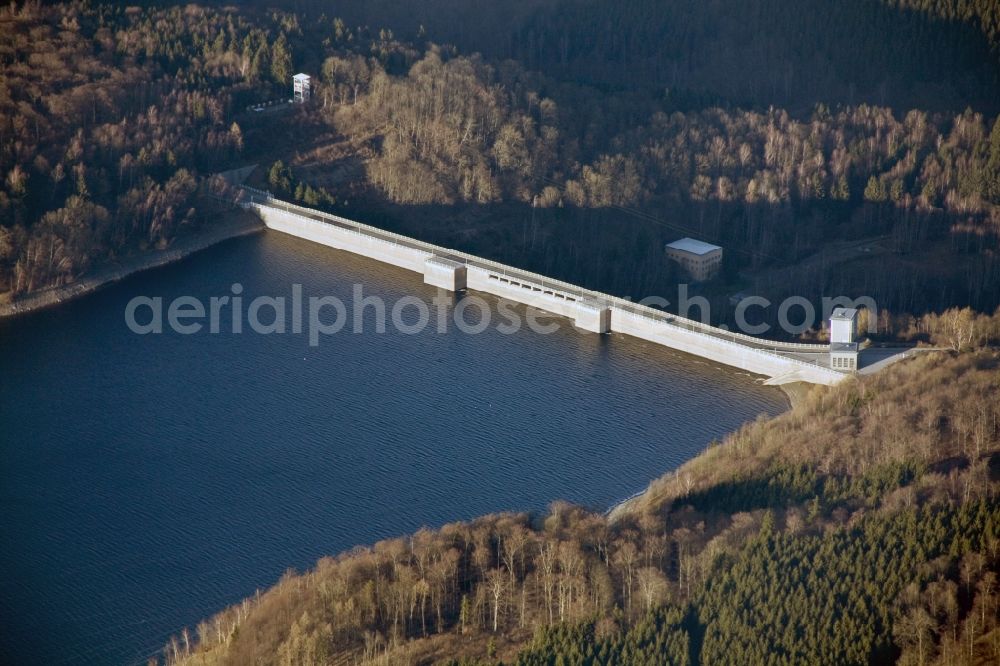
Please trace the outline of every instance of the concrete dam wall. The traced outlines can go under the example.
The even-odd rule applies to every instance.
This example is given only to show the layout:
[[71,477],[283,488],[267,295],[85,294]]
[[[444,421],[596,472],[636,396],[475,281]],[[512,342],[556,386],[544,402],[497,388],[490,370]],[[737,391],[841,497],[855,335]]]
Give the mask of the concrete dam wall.
[[469,289],[488,293],[571,319],[581,329],[596,333],[619,332],[768,377],[771,383],[804,382],[833,385],[848,375],[820,364],[793,358],[790,354],[814,354],[825,359],[829,346],[768,341],[720,329],[609,295],[583,288],[461,252],[437,246],[329,214],[274,199],[268,193],[244,187],[243,206],[256,210],[268,228],[420,273],[427,284],[453,292]]

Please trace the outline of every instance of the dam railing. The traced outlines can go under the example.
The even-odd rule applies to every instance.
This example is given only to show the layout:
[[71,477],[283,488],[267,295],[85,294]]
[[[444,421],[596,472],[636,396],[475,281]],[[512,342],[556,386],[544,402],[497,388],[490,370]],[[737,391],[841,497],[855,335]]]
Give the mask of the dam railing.
[[370,239],[408,248],[484,270],[521,283],[530,283],[546,291],[561,292],[563,296],[572,296],[572,300],[589,300],[602,302],[628,315],[646,319],[672,327],[710,336],[721,341],[772,353],[799,366],[815,367],[821,364],[790,357],[776,352],[825,353],[829,351],[829,345],[819,344],[772,341],[737,332],[721,329],[699,321],[670,313],[620,297],[576,285],[457,250],[447,248],[375,227],[333,214],[304,207],[277,199],[268,192],[243,185],[242,190],[249,195],[249,200],[241,204],[249,207],[264,205],[312,220],[327,223]]

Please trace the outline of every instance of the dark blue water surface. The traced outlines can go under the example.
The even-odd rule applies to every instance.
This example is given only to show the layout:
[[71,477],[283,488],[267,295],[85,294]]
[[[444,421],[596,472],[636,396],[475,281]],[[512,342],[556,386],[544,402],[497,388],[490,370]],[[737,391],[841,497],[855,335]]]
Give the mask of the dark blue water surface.
[[761,413],[775,414],[786,407],[782,394],[741,373],[627,337],[580,334],[564,319],[560,332],[502,334],[493,326],[478,336],[430,328],[416,335],[374,333],[375,311],[367,309],[365,333],[340,332],[311,348],[305,335],[233,334],[227,324],[220,333],[135,335],[125,326],[124,307],[133,296],[224,296],[239,281],[244,297],[289,295],[292,283],[302,283],[305,295],[337,294],[350,304],[354,283],[390,302],[411,293],[428,302],[436,295],[417,275],[272,232],[231,241],[172,266],[146,273],[69,304],[0,325],[0,664],[141,663],[179,629],[276,581],[286,568],[307,568],[319,557],[400,533],[500,510],[536,510],[559,498],[603,508],[698,453],[707,443]]

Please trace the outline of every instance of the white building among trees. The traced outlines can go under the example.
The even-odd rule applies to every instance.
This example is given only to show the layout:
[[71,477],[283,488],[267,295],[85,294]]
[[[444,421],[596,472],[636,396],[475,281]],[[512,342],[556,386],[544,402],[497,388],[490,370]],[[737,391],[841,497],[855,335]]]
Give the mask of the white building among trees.
[[311,78],[308,74],[300,73],[293,76],[293,101],[296,103],[304,103],[309,100],[311,93]]

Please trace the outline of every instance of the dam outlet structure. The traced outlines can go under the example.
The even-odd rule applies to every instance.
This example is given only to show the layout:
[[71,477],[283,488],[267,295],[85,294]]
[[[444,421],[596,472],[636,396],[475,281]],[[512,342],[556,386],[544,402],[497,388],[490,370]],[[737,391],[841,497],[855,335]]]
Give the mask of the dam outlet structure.
[[238,188],[237,204],[258,214],[267,228],[422,274],[425,284],[452,292],[471,290],[487,293],[570,319],[581,330],[598,334],[621,333],[766,377],[768,385],[799,382],[833,385],[853,375],[851,371],[830,368],[830,345],[772,341],[716,327],[607,294],[587,289],[463,252],[435,245],[359,223],[339,216],[282,201],[263,190],[243,186]]

